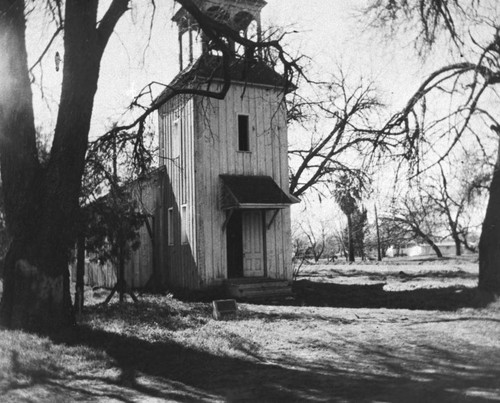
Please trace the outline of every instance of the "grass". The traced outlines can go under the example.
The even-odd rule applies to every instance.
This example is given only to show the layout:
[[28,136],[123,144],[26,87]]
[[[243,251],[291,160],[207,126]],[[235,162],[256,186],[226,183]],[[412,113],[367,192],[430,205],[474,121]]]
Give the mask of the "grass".
[[114,304],[104,307],[98,304],[106,296],[103,290],[88,293],[89,304],[75,333],[64,343],[16,331],[0,331],[0,401],[37,401],[181,401],[333,401],[444,402],[467,401],[480,402],[500,400],[500,302],[481,308],[473,299],[473,284],[478,271],[470,262],[447,263],[443,265],[359,265],[307,266],[298,283],[298,300],[289,306],[240,304],[238,319],[216,322],[211,316],[211,304],[179,301],[170,295],[141,295],[139,304]]

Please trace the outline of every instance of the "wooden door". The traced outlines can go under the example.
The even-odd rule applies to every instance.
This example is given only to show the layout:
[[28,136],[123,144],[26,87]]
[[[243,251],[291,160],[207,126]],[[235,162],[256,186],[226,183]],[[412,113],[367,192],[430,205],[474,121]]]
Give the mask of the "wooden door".
[[242,232],[243,254],[243,273],[244,277],[263,277],[265,273],[264,264],[264,253],[263,230],[262,212],[258,210],[254,211],[244,211],[242,214]]
[[242,214],[240,210],[234,210],[229,221],[226,229],[227,251],[227,268],[228,278],[240,278],[244,276],[243,269],[242,224]]

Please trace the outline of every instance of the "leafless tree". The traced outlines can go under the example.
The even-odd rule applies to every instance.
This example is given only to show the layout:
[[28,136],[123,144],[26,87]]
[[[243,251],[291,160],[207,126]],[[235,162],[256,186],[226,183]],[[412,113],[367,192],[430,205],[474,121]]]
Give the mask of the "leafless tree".
[[478,6],[481,1],[443,0],[416,0],[411,2],[403,0],[378,0],[370,3],[363,11],[363,18],[367,18],[371,26],[388,30],[392,34],[398,34],[402,31],[414,34],[415,38],[414,42],[417,49],[421,54],[429,51],[441,37],[442,34],[447,34],[447,38],[458,50],[464,45],[464,36],[467,32],[467,26],[478,17]]
[[[51,0],[32,2],[17,0],[0,0],[0,86],[2,93],[0,101],[0,159],[6,222],[12,242],[5,260],[4,285],[0,315],[1,323],[7,327],[44,331],[61,329],[73,323],[69,283],[68,263],[69,253],[75,242],[77,227],[75,218],[78,212],[86,155],[89,143],[89,129],[101,63],[108,41],[116,26],[128,9],[130,0],[113,0],[103,5],[103,13],[98,16],[99,1]],[[42,164],[38,157],[34,113],[32,97],[33,91],[26,45],[26,25],[29,21],[29,14],[33,8],[45,9],[55,23],[54,36],[64,31],[64,54],[62,64],[62,86],[53,138],[47,163]],[[223,84],[219,92],[204,88],[172,88],[169,95],[146,109],[133,122],[115,127],[97,141],[100,145],[113,143],[127,137],[138,151],[144,148],[143,136],[148,117],[171,97],[183,92],[223,98],[231,83],[229,71],[235,55],[228,43],[238,43],[247,49],[247,60],[259,49],[273,48],[278,56],[287,83],[295,73],[296,61],[289,58],[278,40],[258,42],[244,37],[222,22],[202,13],[193,0],[176,0],[194,17],[210,44],[221,53],[220,66],[223,73]],[[47,50],[53,41],[49,39]],[[47,54],[45,49],[40,58]]]
[[[500,15],[498,2],[490,1],[442,0],[420,0],[413,2],[402,0],[381,0],[373,3],[366,11],[373,25],[389,27],[393,33],[405,28],[408,33],[414,33],[421,50],[429,50],[443,39],[452,44],[449,50],[457,56],[457,60],[437,69],[425,79],[403,109],[390,120],[384,130],[391,130],[406,136],[407,158],[417,161],[415,174],[442,161],[468,136],[476,139],[480,150],[487,134],[493,132],[500,135],[500,126],[496,112],[497,94],[500,82],[500,27],[497,20]],[[500,154],[492,174],[489,201],[486,210],[479,246],[479,289],[487,292],[498,293],[500,289],[500,196]],[[436,116],[436,109],[431,122],[428,113],[432,106],[433,96],[448,97],[450,106],[447,112],[441,116]],[[430,155],[433,151],[437,157],[433,162]],[[431,137],[431,128],[436,129]],[[422,162],[428,166],[422,167]]]
[[424,192],[415,192],[409,191],[393,204],[389,214],[384,215],[383,220],[392,222],[402,231],[408,234],[412,234],[414,239],[421,240],[429,244],[439,258],[443,257],[442,252],[436,244],[436,240],[439,236],[440,229],[440,224],[433,204],[429,197]]
[[429,199],[434,205],[437,212],[445,218],[450,236],[455,244],[456,256],[462,255],[462,244],[468,251],[477,252],[476,248],[470,244],[468,238],[472,225],[470,212],[480,200],[484,183],[489,177],[482,172],[479,166],[473,166],[466,160],[461,167],[457,167],[457,163],[450,166],[446,173],[442,163],[438,167],[438,173],[435,175],[430,175],[430,182],[423,190]]
[[306,262],[307,240],[303,233],[300,223],[295,221],[292,225],[292,245],[293,255],[292,259],[293,271],[293,279],[296,280],[299,275],[304,264]]
[[305,254],[311,254],[316,264],[322,256],[325,251],[328,234],[327,233],[327,229],[325,224],[322,220],[317,229],[313,229],[310,222],[304,223],[299,224],[300,227],[304,236],[307,241],[306,247]]
[[[367,179],[366,168],[368,162],[376,159],[380,152],[385,151],[396,144],[381,132],[373,129],[373,118],[381,106],[372,85],[364,85],[361,81],[353,87],[349,85],[348,78],[341,72],[328,83],[317,83],[315,87],[321,87],[313,100],[296,94],[288,102],[289,117],[295,122],[306,125],[299,131],[308,134],[290,146],[289,153],[290,164],[290,192],[296,196],[301,196],[312,189],[323,193],[325,184],[332,184],[341,174]],[[321,98],[326,91],[325,100]]]

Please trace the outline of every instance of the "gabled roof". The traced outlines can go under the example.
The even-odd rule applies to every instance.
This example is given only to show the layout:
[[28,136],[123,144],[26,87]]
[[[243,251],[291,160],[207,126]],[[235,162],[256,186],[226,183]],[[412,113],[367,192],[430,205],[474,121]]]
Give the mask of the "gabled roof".
[[[179,73],[172,81],[169,85],[158,97],[153,103],[157,103],[162,101],[176,90],[180,90],[184,88],[193,88],[206,89],[208,84],[224,82],[224,73],[222,57],[206,54],[201,56],[198,60]],[[230,62],[229,71],[231,82],[236,82],[248,85],[254,84],[267,86],[283,90],[292,90],[296,88],[292,84],[286,82],[285,78],[274,70],[263,61],[255,60],[234,59]]]
[[221,196],[221,209],[225,210],[230,209],[280,209],[288,207],[292,204],[300,201],[297,198],[287,195],[270,176],[256,176],[234,175],[220,175],[222,183]]

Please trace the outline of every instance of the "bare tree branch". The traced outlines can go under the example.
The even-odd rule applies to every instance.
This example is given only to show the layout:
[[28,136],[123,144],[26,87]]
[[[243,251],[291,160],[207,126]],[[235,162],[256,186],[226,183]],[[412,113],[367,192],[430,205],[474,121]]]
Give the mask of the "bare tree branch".
[[46,46],[43,50],[38,58],[32,65],[29,69],[29,71],[31,74],[33,70],[38,64],[42,63],[41,62],[52,45],[52,44],[57,37],[63,30],[64,29],[63,25],[61,25],[57,27],[57,28]]
[[97,32],[99,39],[101,50],[102,53],[106,46],[109,39],[122,15],[128,10],[128,5],[130,0],[113,0],[99,24],[97,28]]

